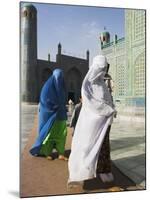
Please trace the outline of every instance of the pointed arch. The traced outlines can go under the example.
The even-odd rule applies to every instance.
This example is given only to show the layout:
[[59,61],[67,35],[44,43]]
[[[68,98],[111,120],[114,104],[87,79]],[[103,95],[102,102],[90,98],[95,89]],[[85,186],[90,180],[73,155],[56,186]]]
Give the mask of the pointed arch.
[[45,83],[52,73],[51,69],[47,68],[44,68],[42,72],[42,85]]
[[135,74],[134,72],[135,76],[134,79],[135,95],[140,96],[145,95],[145,52],[142,52],[140,55],[139,54],[135,60],[134,66],[135,68]]
[[77,103],[79,98],[81,94],[82,77],[81,73],[76,67],[72,67],[72,68],[68,70],[67,75],[66,85],[67,89],[68,96],[68,100],[71,99],[76,103]]

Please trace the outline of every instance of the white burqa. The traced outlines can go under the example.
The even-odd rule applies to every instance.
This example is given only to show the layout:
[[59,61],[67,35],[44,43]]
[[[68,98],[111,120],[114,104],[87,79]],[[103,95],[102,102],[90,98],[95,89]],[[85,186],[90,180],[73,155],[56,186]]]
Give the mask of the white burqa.
[[76,126],[73,139],[72,141],[71,152],[69,159],[68,165],[69,171],[69,176],[68,183],[75,182],[79,182],[88,179],[96,177],[96,172],[98,156],[108,127],[111,123],[114,110],[111,96],[106,85],[104,81],[104,76],[106,72],[106,67],[107,63],[106,56],[98,55],[93,59],[93,63],[90,68],[83,82],[82,87],[82,97],[83,101],[82,106],[78,120]]

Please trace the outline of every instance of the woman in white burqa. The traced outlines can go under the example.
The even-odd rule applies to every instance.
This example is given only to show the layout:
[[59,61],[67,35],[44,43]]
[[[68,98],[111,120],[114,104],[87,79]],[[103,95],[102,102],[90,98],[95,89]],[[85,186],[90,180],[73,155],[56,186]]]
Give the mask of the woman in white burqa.
[[[96,177],[96,171],[98,158],[108,126],[112,123],[113,114],[115,110],[113,106],[112,98],[104,81],[104,77],[106,72],[107,66],[107,62],[106,57],[102,55],[97,55],[93,60],[93,62],[83,82],[81,91],[82,95],[83,102],[81,110],[76,126],[73,139],[72,141],[71,152],[69,159],[68,167],[69,169],[69,173],[68,186],[75,185],[73,184],[83,183],[84,180],[90,179]],[[110,172],[108,178],[112,179]],[[102,175],[107,176],[107,173]]]

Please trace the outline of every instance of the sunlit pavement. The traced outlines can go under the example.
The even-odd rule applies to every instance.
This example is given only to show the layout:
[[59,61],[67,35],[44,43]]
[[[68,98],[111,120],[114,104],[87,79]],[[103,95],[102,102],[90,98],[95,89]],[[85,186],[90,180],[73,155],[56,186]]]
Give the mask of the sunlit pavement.
[[23,103],[21,104],[20,115],[21,122],[20,125],[20,130],[21,146],[21,152],[22,152],[28,140],[28,138],[31,132],[31,130],[33,126],[35,116],[38,112],[38,106],[33,104],[29,104]]
[[[145,127],[143,122],[138,122],[132,118],[132,120],[129,120],[123,121],[121,116],[118,115],[116,119],[115,119],[113,124],[112,127],[110,135],[111,149],[111,157],[113,161],[120,170],[137,184],[145,188]],[[36,105],[22,104],[21,115],[21,150],[22,152],[28,140],[28,138],[31,132],[32,126],[33,128],[34,118],[38,111],[38,106]],[[69,118],[70,120],[70,115]]]

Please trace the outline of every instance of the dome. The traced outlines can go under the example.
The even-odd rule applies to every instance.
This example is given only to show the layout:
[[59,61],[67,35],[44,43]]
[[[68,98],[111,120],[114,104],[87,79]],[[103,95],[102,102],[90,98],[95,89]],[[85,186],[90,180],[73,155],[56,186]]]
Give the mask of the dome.
[[110,36],[109,32],[105,32],[107,31],[103,32],[100,34],[100,39],[103,44],[109,43],[110,41]]
[[110,36],[109,32],[105,32],[107,31],[101,33],[101,34],[109,36],[108,35]]
[[27,3],[25,4],[24,4],[22,8],[23,10],[27,10],[33,12],[37,12],[36,8],[34,8],[36,7],[31,4]]

